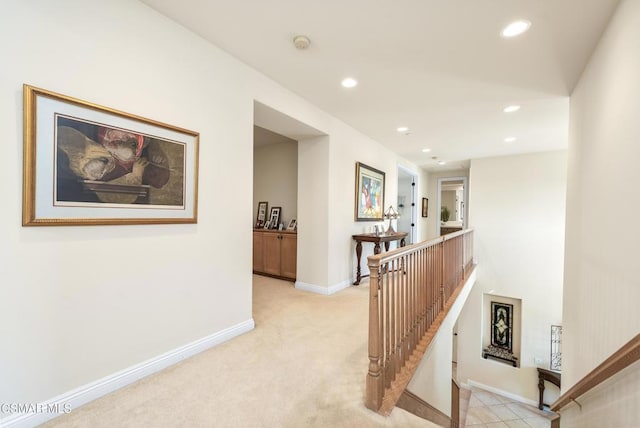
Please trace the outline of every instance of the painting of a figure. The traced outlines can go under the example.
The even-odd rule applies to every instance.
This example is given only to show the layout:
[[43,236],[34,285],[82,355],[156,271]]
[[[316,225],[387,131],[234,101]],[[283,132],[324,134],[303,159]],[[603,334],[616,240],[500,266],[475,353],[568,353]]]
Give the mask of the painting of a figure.
[[184,202],[184,145],[125,130],[68,117],[61,115],[56,116],[56,180],[55,205],[71,205],[81,203],[122,204],[139,204],[181,207]]
[[384,181],[385,173],[358,162],[356,165],[356,202],[355,221],[378,221],[383,219],[384,193]]

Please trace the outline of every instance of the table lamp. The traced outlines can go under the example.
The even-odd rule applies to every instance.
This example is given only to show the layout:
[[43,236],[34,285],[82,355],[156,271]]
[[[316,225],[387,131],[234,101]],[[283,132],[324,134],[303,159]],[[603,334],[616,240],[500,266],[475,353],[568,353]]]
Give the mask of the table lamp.
[[392,225],[392,220],[397,219],[401,216],[400,215],[392,206],[388,206],[390,207],[385,211],[384,216],[385,219],[389,219],[389,225],[385,233],[387,234],[391,234],[395,233],[395,231]]

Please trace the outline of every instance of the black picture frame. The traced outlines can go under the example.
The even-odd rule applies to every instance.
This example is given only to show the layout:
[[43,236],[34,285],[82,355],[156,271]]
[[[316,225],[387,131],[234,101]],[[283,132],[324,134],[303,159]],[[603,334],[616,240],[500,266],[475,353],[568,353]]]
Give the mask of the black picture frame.
[[426,198],[422,198],[422,216],[423,218],[427,218],[428,216],[428,198],[424,197]]
[[499,302],[491,302],[491,344],[496,347],[504,349],[513,352],[513,305]]
[[268,206],[268,202],[264,201],[262,201],[258,203],[258,205],[255,228],[263,228],[267,220],[266,216],[267,214]]
[[282,207],[271,207],[269,217],[270,229],[278,229],[281,217],[281,213]]

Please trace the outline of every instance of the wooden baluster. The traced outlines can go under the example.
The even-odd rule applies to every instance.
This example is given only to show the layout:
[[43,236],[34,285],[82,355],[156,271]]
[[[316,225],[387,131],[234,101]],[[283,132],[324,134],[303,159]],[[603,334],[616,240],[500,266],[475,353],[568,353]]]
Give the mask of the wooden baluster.
[[408,258],[409,268],[407,273],[409,290],[409,327],[409,350],[408,354],[411,354],[415,346],[415,311],[414,288],[415,283],[414,280],[414,264],[415,254],[410,254]]
[[444,306],[445,298],[445,289],[444,287],[446,283],[446,241],[443,240],[441,247],[441,278],[440,287],[439,304],[437,313],[443,310]]
[[390,283],[389,270],[389,263],[384,263],[383,275],[385,279],[383,283],[384,288],[382,293],[384,297],[383,306],[384,307],[383,312],[385,324],[384,333],[384,349],[385,353],[384,370],[384,384],[385,388],[389,387],[391,382],[390,367],[391,369],[390,361],[391,357],[390,338]]
[[381,407],[384,390],[383,381],[379,361],[381,355],[379,321],[379,304],[378,300],[379,290],[378,285],[379,267],[374,264],[369,266],[370,272],[370,293],[369,316],[369,367],[366,382],[366,406],[370,409],[377,411]]
[[424,272],[423,268],[424,264],[424,259],[425,249],[422,249],[419,254],[419,264],[418,287],[419,323],[418,339],[418,343],[420,343],[424,335],[424,307],[423,294]]
[[397,307],[396,296],[397,278],[394,272],[397,265],[397,259],[395,259],[390,262],[388,271],[390,279],[390,296],[389,294],[390,302],[390,337],[389,335],[390,343],[390,348],[391,358],[389,370],[390,381],[395,380],[397,371],[397,359],[396,326]]
[[[402,365],[404,366],[407,361],[407,293],[407,276],[402,274]],[[407,264],[407,256],[403,256],[402,258],[406,267]]]
[[415,328],[415,337],[416,347],[419,343],[421,338],[420,330],[421,332],[421,307],[420,294],[421,260],[421,249],[415,253],[415,264],[414,268],[415,270],[414,274],[415,282],[414,286],[415,306],[415,318],[414,322]]
[[[393,337],[392,343],[393,349],[393,364],[392,379],[396,379],[396,374],[399,373],[398,350],[399,352],[398,343],[398,313],[399,309],[398,304],[398,280],[397,275],[394,274],[392,277],[393,285],[393,303],[392,308]],[[398,267],[398,261],[399,260],[395,259],[392,264],[392,269],[395,271]]]
[[[402,312],[401,308],[402,304],[402,276],[396,276],[396,312],[395,316],[396,324],[396,358],[395,362],[396,366],[396,373],[399,373],[402,365],[402,316]],[[400,267],[404,268],[404,262],[401,257],[398,261]]]
[[432,247],[426,249],[425,262],[425,286],[424,290],[425,306],[425,324],[424,328],[425,334],[428,329],[430,325],[429,320],[429,313],[430,297],[429,293],[431,281],[431,275],[430,262],[432,255]]
[[433,261],[435,252],[432,246],[429,249],[429,263],[427,266],[429,277],[427,292],[427,328],[431,328],[431,314],[433,311],[433,283],[436,279],[434,277],[435,273]]
[[412,262],[412,282],[413,314],[412,325],[413,330],[412,334],[413,338],[413,346],[412,351],[416,347],[418,342],[419,326],[419,318],[418,297],[417,293],[418,279],[418,253],[413,253]]
[[411,316],[412,312],[411,303],[411,278],[410,274],[411,270],[411,255],[406,255],[407,263],[407,274],[403,276],[405,277],[406,289],[406,299],[405,336],[405,350],[408,358],[412,344],[411,335]]
[[430,327],[433,322],[435,318],[435,314],[437,311],[437,304],[438,306],[437,296],[439,291],[440,283],[439,277],[440,269],[440,262],[439,258],[440,244],[433,248],[432,267],[432,272],[433,278],[431,290],[431,304]]
[[[398,326],[399,324],[398,333],[399,333],[398,340],[398,372],[402,367],[404,360],[404,313],[403,309],[404,307],[404,276],[398,276]],[[400,263],[404,265],[404,260],[402,257]]]

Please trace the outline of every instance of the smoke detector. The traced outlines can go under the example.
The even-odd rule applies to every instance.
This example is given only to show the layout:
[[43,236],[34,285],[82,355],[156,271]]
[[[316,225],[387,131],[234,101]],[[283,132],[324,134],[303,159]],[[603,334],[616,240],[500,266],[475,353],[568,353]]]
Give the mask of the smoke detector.
[[299,36],[294,37],[293,41],[294,45],[297,49],[302,50],[307,49],[310,44],[310,40],[307,36],[301,35],[297,35]]

